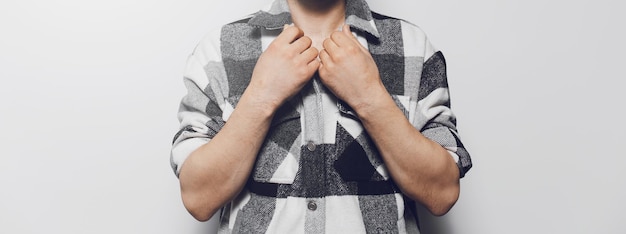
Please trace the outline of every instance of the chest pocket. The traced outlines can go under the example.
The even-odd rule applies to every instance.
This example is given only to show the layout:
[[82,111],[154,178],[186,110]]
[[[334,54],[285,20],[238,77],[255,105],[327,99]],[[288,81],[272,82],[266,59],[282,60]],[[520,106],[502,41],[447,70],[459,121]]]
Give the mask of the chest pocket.
[[292,183],[298,170],[298,166],[300,153],[301,131],[300,115],[294,106],[287,104],[279,109],[275,115],[265,141],[262,146],[257,156],[256,163],[253,170],[253,178],[255,182],[288,184]]
[[[334,167],[337,172],[344,181],[381,181],[389,179],[388,172],[381,157],[380,153],[369,135],[363,128],[353,110],[346,104],[342,102],[338,102],[338,108],[341,114],[338,123],[336,142],[341,142],[337,149],[337,158],[334,163]],[[406,117],[409,117],[410,96],[392,95],[393,100]]]
[[335,160],[333,164],[334,169],[344,182],[380,181],[387,180],[388,176],[381,157],[376,147],[370,137],[361,124],[355,113],[346,103],[339,101],[337,105],[340,115],[336,132],[336,140],[337,144]]

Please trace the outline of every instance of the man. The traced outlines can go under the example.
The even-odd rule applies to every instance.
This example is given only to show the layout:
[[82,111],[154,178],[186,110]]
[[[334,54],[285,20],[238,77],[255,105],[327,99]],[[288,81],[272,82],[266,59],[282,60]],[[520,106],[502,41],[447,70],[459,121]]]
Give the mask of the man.
[[443,55],[432,47],[421,30],[410,23],[371,12],[364,0],[275,0],[271,7],[238,21],[223,26],[221,30],[203,39],[189,59],[184,81],[188,91],[181,103],[179,114],[181,129],[175,137],[172,152],[172,165],[180,180],[183,204],[196,219],[204,221],[220,210],[220,233],[419,233],[414,202],[419,202],[435,215],[444,215],[459,197],[459,180],[471,166],[471,161],[456,133],[455,118],[450,109]]

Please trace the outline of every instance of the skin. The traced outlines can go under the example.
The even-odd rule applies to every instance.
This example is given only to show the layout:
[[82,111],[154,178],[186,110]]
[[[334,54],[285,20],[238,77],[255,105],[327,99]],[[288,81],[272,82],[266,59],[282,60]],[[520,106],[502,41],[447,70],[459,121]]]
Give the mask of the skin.
[[447,213],[457,200],[459,195],[459,171],[453,159],[443,147],[423,136],[418,130],[413,127],[395,103],[383,85],[376,65],[368,50],[360,44],[352,34],[348,25],[344,25],[342,31],[332,33],[330,38],[326,39],[323,43],[324,48],[319,55],[321,63],[319,70],[321,80],[338,98],[343,100],[354,109],[364,127],[378,148],[390,174],[405,195],[421,203],[433,214],[439,216]]
[[344,21],[345,4],[344,0],[288,0],[295,26],[285,26],[284,30],[268,47],[260,57],[254,69],[250,83],[224,127],[213,139],[193,152],[182,166],[179,177],[183,202],[186,208],[197,220],[206,221],[223,206],[236,197],[246,184],[254,165],[257,154],[265,138],[276,110],[287,100],[299,92],[315,73],[319,72],[321,80],[334,94],[352,107],[378,148],[390,174],[404,194],[424,205],[433,215],[443,215],[454,205],[459,195],[459,173],[455,163],[446,150],[436,143],[426,138],[409,123],[382,84],[377,67],[368,51],[355,38],[346,24],[340,32],[336,30]]

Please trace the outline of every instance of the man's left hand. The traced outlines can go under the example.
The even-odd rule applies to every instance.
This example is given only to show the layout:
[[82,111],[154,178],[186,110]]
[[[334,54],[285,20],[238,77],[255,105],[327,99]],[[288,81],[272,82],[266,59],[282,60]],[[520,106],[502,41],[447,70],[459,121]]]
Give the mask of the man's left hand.
[[355,36],[351,33],[349,25],[345,24],[342,31],[337,31],[331,34],[330,38],[323,41],[323,49],[319,55],[321,64],[318,70],[322,82],[340,99],[344,101],[355,110],[361,106],[371,104],[371,102],[381,94],[388,94],[381,81],[378,68],[371,55],[367,49],[359,43]]

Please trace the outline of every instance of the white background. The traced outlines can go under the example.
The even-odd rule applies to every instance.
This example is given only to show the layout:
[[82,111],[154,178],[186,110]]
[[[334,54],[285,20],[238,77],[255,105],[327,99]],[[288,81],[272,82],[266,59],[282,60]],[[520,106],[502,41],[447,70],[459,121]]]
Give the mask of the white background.
[[[270,0],[201,1],[119,0],[98,1],[60,0],[2,0],[0,8],[0,233],[210,233],[212,223],[197,223],[183,208],[176,178],[168,165],[170,144],[178,125],[176,115],[179,100],[185,93],[182,77],[185,60],[201,37],[210,30],[266,5]],[[474,167],[462,181],[462,196],[450,214],[440,218],[424,217],[424,233],[625,233],[626,227],[623,212],[626,208],[624,133],[626,129],[623,102],[626,98],[623,89],[626,32],[623,1],[599,0],[480,0],[476,1],[394,0],[370,0],[370,6],[380,12],[409,20],[421,26],[447,58],[453,109],[457,114],[460,133],[473,158]]]

